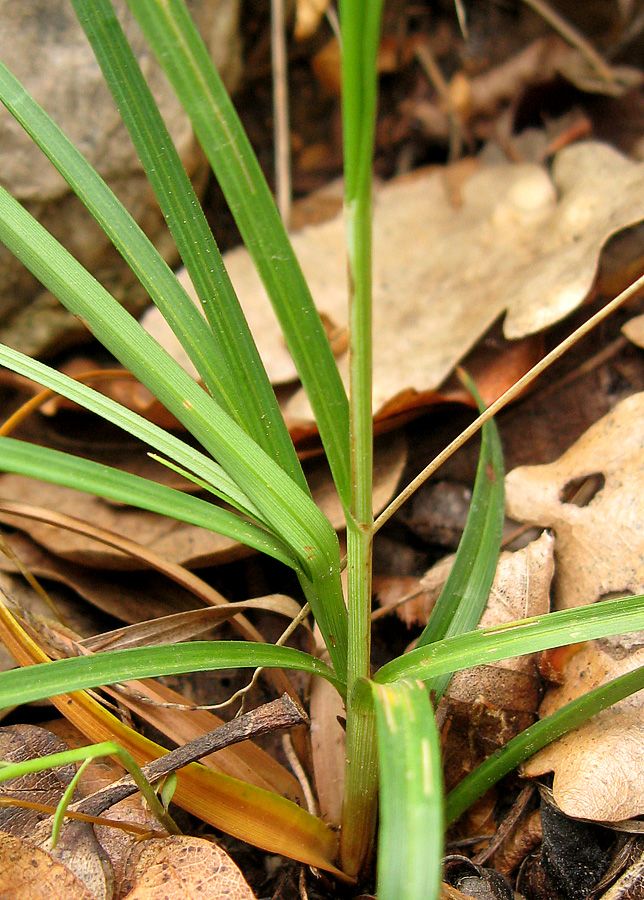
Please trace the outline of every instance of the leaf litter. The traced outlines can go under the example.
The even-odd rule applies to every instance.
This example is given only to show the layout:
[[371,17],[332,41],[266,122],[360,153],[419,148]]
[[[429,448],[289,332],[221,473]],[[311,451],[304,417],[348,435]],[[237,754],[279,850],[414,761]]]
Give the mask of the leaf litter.
[[[610,596],[644,593],[643,483],[644,475],[644,393],[629,396],[593,426],[558,460],[547,465],[517,468],[506,477],[508,513],[517,520],[551,528],[556,536],[556,566],[553,589],[555,608],[562,609],[598,602]],[[525,774],[535,776],[554,770],[553,794],[556,802],[567,815],[610,822],[644,814],[644,727],[642,709],[644,698],[639,694],[627,698],[536,754],[524,767]],[[549,689],[539,713],[545,716],[598,685],[644,664],[644,635],[639,633],[585,644],[567,661],[560,676],[563,684]],[[594,476],[590,493],[579,506],[569,488],[581,486]]]
[[[512,341],[539,332],[567,316],[591,295],[603,248],[611,237],[644,217],[644,165],[633,161],[606,145],[591,141],[566,147],[554,158],[551,175],[544,166],[532,164],[473,165],[466,160],[455,191],[440,169],[420,170],[381,186],[376,195],[374,215],[374,413],[404,392],[421,394],[436,390],[492,324],[504,314],[503,335]],[[318,308],[336,328],[346,329],[346,287],[342,215],[330,221],[304,228],[291,238]],[[246,251],[242,248],[227,252],[225,261],[271,379],[277,385],[298,379],[268,299]],[[155,307],[144,316],[142,323],[190,372],[190,365]],[[305,396],[299,392],[284,405],[288,422],[310,421],[311,415]],[[195,297],[185,271],[179,278]],[[346,380],[346,356],[339,361]]]
[[[140,826],[141,833],[158,833],[158,823],[137,797],[121,800],[110,812],[111,827],[104,825],[97,827],[95,835],[91,824],[73,819],[65,820],[56,849],[51,848],[51,818],[24,810],[8,807],[0,808],[0,897],[29,900],[54,896],[66,900],[152,900],[157,897],[187,900],[197,894],[207,900],[232,897],[236,900],[254,900],[255,895],[234,862],[219,845],[201,838],[179,835],[143,840],[114,827],[119,821]],[[0,758],[16,762],[67,749],[65,742],[47,730],[33,726],[13,726],[0,729]],[[55,776],[46,772],[44,776],[53,786],[43,797],[43,773],[4,783],[0,789],[0,794],[7,796],[18,795],[22,801],[45,800],[51,808],[61,799],[64,786]],[[109,762],[93,769],[90,782],[87,776],[80,783],[94,792],[111,784],[117,774]],[[75,767],[67,766],[67,781],[71,780]]]
[[[510,347],[521,346],[520,336],[529,335],[538,353],[544,331],[598,293],[598,274],[605,274],[611,243],[644,216],[642,164],[628,159],[607,146],[590,142],[569,147],[558,153],[551,171],[543,165],[470,162],[455,167],[415,173],[380,187],[377,203],[376,291],[384,314],[376,324],[377,367],[374,411],[424,406],[467,352],[480,350],[482,337],[501,324]],[[621,556],[611,557],[618,508],[607,504],[595,522],[575,518],[570,506],[583,513],[609,489],[607,472],[597,464],[570,469],[557,503],[544,513],[538,491],[524,510],[525,519],[554,530],[556,567],[554,589],[556,603],[575,605],[631,588],[608,588],[604,570],[622,567],[636,583],[640,576],[637,546],[631,533]],[[339,249],[341,219],[305,228],[294,238],[306,269],[311,266],[315,294],[342,366],[346,335],[343,280],[328,280],[328,272],[345,272]],[[102,567],[120,567],[122,559],[80,539],[56,538],[45,526],[34,533],[40,544],[40,572],[91,595],[91,579],[100,580]],[[551,571],[553,537],[540,537],[534,570],[527,561],[536,546],[503,557],[492,594],[500,595],[503,614],[515,618],[525,612],[527,580],[539,611],[546,602]],[[511,686],[506,707],[494,679],[479,671],[475,678],[452,682],[445,720],[453,730],[459,703],[476,714],[466,718],[467,753],[481,736],[482,714],[496,719],[498,739],[523,696]],[[564,684],[549,691],[540,712],[550,711],[579,684],[586,689],[636,663],[641,649],[637,642],[628,644],[604,643],[581,648],[558,674]],[[586,756],[560,754],[556,762],[540,763],[544,772],[556,767],[557,802],[570,814],[604,819],[636,814],[632,799],[643,793],[636,777],[624,788],[625,802],[620,806],[610,794],[623,789],[614,780],[584,808],[578,785],[564,786],[565,768],[592,770],[593,736]],[[103,504],[109,512],[86,506],[84,515],[109,517],[103,521],[181,562],[195,565],[232,558],[239,548],[216,544],[198,545],[196,536],[167,533],[140,519],[126,525],[117,505]],[[257,305],[248,312],[275,384],[294,384],[295,372],[257,284],[253,288],[243,251],[232,251],[228,258],[241,287],[241,298],[254,297]],[[182,744],[217,720],[206,710],[178,711],[152,706],[156,723]],[[448,560],[420,579],[419,605],[404,604],[409,619],[424,620]],[[584,508],[570,503],[564,490],[601,471],[606,482]],[[70,877],[55,863],[11,842],[9,852],[22,857],[41,873],[56,868],[55,877]],[[202,846],[180,844],[179,854],[201,867],[227,865]],[[309,410],[298,393],[283,404],[291,425],[299,427],[308,422]],[[187,699],[169,688],[140,682],[140,691],[172,703]],[[640,739],[635,718],[616,728],[629,754]],[[180,866],[169,854],[170,839],[154,866],[181,881]],[[603,559],[597,569],[573,559],[575,543]],[[612,736],[596,769],[602,778],[608,756],[625,759]],[[83,884],[45,890],[48,896],[85,897]],[[400,457],[383,487],[382,504],[392,492],[404,463]],[[128,592],[126,587],[108,611],[127,621]],[[179,594],[159,603],[154,615],[175,612],[182,608]],[[153,896],[151,885],[144,885],[132,863],[134,896]],[[26,483],[1,482],[11,495],[24,500]],[[537,692],[534,659],[525,677],[528,694]],[[511,590],[499,587],[508,567],[517,569]],[[569,590],[575,565],[587,592]],[[90,602],[107,609],[109,602],[96,597],[110,593],[109,580]],[[134,393],[134,405],[143,411],[150,398]],[[316,17],[326,4],[301,1],[297,7],[315,7]],[[640,458],[624,456],[621,476]],[[513,490],[521,475],[508,475],[508,496]],[[65,574],[54,573],[57,556],[65,561]],[[69,502],[62,494],[48,498],[52,506]],[[625,491],[638,492],[638,482],[626,480]],[[473,762],[465,754],[458,763],[462,771]],[[118,853],[122,879],[126,852]],[[151,867],[152,845],[142,854]],[[437,309],[441,314],[437,334],[433,316]],[[536,703],[519,710],[532,715]],[[547,477],[539,492],[548,494]],[[37,503],[44,498],[39,484]],[[15,517],[10,525],[24,527]]]

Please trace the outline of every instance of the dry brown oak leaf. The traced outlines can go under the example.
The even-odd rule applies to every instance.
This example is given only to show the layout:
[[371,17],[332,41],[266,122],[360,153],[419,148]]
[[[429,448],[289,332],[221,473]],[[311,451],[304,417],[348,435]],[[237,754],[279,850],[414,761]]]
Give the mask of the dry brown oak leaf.
[[[588,295],[593,284],[602,247],[612,235],[644,217],[644,164],[635,163],[606,145],[590,142],[568,146],[556,156],[551,173],[536,164],[505,164],[474,167],[474,173],[453,190],[454,170],[431,168],[391,181],[377,191],[374,215],[374,412],[404,391],[426,392],[437,388],[495,320],[505,313],[504,334],[514,340],[546,328],[578,307]],[[310,225],[292,236],[293,244],[319,311],[339,329],[347,327],[347,293],[343,219],[339,216],[321,225]],[[288,382],[298,377],[272,309],[246,250],[241,247],[225,254],[225,262],[273,384]],[[185,355],[155,309],[145,315],[143,324],[190,371]],[[310,407],[300,392],[285,406],[288,421],[310,422]],[[346,354],[339,361],[346,376]],[[191,290],[184,272],[179,279]]]
[[[506,504],[508,515],[521,522],[552,528],[556,534],[554,590],[554,604],[557,609],[572,608],[595,602],[610,595],[644,593],[644,392],[627,398],[585,432],[579,440],[555,462],[546,465],[517,468],[506,476]],[[604,484],[583,507],[565,500],[575,487],[594,474]]]
[[255,900],[255,896],[238,868],[222,848],[207,840],[179,835],[174,835],[166,838],[143,842],[135,847],[128,861],[125,885],[130,887],[129,893],[123,895],[123,900],[190,900],[195,897],[205,900]]
[[[506,500],[508,512],[514,519],[552,528],[556,534],[554,593],[556,608],[571,608],[595,602],[614,594],[636,594],[644,592],[644,393],[629,396],[593,426],[553,464],[515,469],[506,477]],[[566,814],[596,820],[615,821],[644,813],[644,699],[638,693],[602,713],[537,754],[525,766],[524,773],[532,776],[554,771],[553,793],[556,802]],[[603,683],[644,664],[644,633],[639,633],[587,643],[565,666],[563,686],[549,690],[539,710],[542,717]],[[573,490],[591,476],[601,476],[594,483],[603,485],[583,507],[566,501]]]
[[[554,771],[553,794],[555,802],[567,815],[599,821],[619,821],[644,814],[644,698],[640,692],[619,702],[540,751],[525,764],[522,774],[535,777]],[[644,634],[639,634],[589,642],[567,662],[563,672],[563,684],[548,691],[539,710],[541,717],[547,716],[596,687],[644,664]]]

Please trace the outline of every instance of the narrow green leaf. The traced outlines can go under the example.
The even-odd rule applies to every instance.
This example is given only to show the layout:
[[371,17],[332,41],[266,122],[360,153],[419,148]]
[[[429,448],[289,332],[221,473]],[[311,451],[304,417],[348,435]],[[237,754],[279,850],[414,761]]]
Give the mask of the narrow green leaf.
[[57,371],[46,365],[4,345],[0,345],[0,364],[52,390],[123,429],[130,434],[167,455],[192,472],[219,497],[230,503],[240,511],[261,520],[261,514],[223,469],[213,460],[168,432],[88,386]]
[[365,4],[363,0],[341,0],[339,7],[342,38],[342,104],[345,192],[348,205],[366,190],[372,179],[372,165],[377,96],[377,56],[380,43],[380,28],[383,0],[372,0]]
[[0,437],[0,471],[11,472],[81,490],[164,515],[222,534],[275,558],[298,571],[300,567],[288,547],[272,534],[257,525],[211,503],[133,474],[55,450],[6,437]]
[[127,0],[149,42],[192,122],[200,142],[211,164],[278,317],[287,343],[312,406],[339,495],[346,508],[349,504],[350,488],[348,442],[348,405],[345,391],[319,315],[251,146],[206,48],[181,0]]
[[608,636],[627,633],[644,629],[644,594],[621,599],[604,601],[585,607],[560,611],[515,622],[483,629],[450,638],[409,652],[382,667],[374,677],[378,683],[388,683],[401,679],[430,680],[436,676],[520,655]]
[[325,678],[342,694],[344,688],[329,666],[304,652],[284,647],[239,641],[197,641],[189,643],[106,652],[54,661],[0,673],[0,708],[15,705],[87,688],[150,677],[233,668],[279,668],[294,669]]
[[[495,574],[501,543],[504,514],[504,470],[501,444],[495,422],[491,420],[483,426],[481,448],[471,503],[464,531],[450,573],[433,610],[428,623],[415,646],[420,647],[473,629],[478,623],[486,604]],[[485,409],[471,381],[468,386],[475,395],[481,412]]]
[[46,770],[79,762],[83,763],[70,783],[58,805],[52,826],[52,846],[55,847],[67,808],[72,800],[75,788],[84,769],[91,761],[109,756],[116,756],[124,767],[132,777],[153,813],[169,833],[177,834],[181,833],[161,802],[155,790],[145,777],[134,757],[116,742],[109,741],[78,748],[10,764],[0,763],[0,782],[16,778]]
[[489,757],[448,794],[446,801],[446,824],[450,825],[474,802],[501,778],[543,747],[580,725],[601,711],[630,695],[644,689],[644,666],[637,669],[596,688],[585,695],[567,704],[556,712],[531,726]]
[[[483,426],[481,448],[471,503],[465,528],[448,578],[439,596],[428,623],[415,646],[421,647],[442,639],[464,633],[476,627],[486,606],[495,574],[501,546],[504,516],[504,466],[500,438],[494,421],[490,420]],[[432,680],[430,687],[438,698],[443,694],[452,675],[446,674]],[[472,381],[467,378],[467,387],[474,395],[481,413],[485,407]]]
[[346,672],[347,618],[339,575],[339,549],[337,537],[330,524],[311,499],[291,479],[139,325],[89,273],[16,201],[0,186],[0,239],[69,310],[82,318],[97,337],[188,429],[216,459],[254,503],[273,532],[293,549],[302,569],[315,584],[315,590],[309,593],[309,601],[338,673],[342,678]]
[[378,843],[377,897],[381,900],[434,900],[439,897],[443,848],[443,794],[440,740],[427,690],[422,682],[401,681],[394,684],[382,685],[370,682],[376,712],[380,774],[380,825]]
[[[174,303],[155,283],[151,267],[143,265],[131,243],[131,226],[127,228],[125,216],[110,221],[100,209],[110,206],[95,185],[89,200],[102,226],[113,238],[120,251],[125,251],[144,285],[192,355],[205,383],[220,404],[307,493],[309,489],[272,389],[208,223],[151,93],[108,0],[72,0],[79,20],[91,44],[156,195],[180,254],[194,284],[211,327],[211,334],[203,321],[195,322],[194,306],[181,289],[181,304],[176,303],[177,289],[173,289]],[[78,185],[78,172],[84,168],[77,158],[70,173]]]
[[224,399],[225,390],[213,365],[214,340],[208,325],[169,268],[140,228],[94,169],[6,68],[0,62],[0,99],[52,162],[116,246],[164,315],[211,393],[220,400]]

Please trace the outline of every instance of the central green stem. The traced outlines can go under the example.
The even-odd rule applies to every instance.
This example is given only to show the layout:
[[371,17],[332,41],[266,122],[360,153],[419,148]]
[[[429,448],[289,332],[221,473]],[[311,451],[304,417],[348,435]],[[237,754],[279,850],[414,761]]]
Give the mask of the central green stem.
[[346,751],[347,757],[341,843],[341,863],[346,874],[357,875],[368,859],[374,840],[377,803],[377,764],[373,710],[354,703],[353,690],[358,680],[370,677],[372,566],[373,518],[372,495],[373,456],[371,322],[371,185],[345,209],[346,219],[349,274],[350,368],[350,414],[351,506],[347,527],[348,619],[348,678]]
[[359,698],[356,688],[360,680],[370,677],[373,514],[372,495],[373,456],[372,390],[372,170],[377,90],[377,62],[383,0],[339,0],[342,47],[342,101],[346,240],[348,263],[350,389],[349,395],[351,504],[347,510],[348,636],[346,771],[343,804],[340,854],[342,868],[348,875],[359,875],[369,861],[374,841],[377,807],[378,766],[375,733],[375,716],[372,706]]

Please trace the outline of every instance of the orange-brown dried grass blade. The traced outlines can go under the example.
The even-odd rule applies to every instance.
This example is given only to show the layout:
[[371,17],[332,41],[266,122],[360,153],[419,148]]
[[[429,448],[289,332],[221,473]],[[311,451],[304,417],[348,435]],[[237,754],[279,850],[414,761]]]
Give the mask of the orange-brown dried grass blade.
[[[118,686],[104,686],[103,691],[118,700],[120,704],[135,713],[178,745],[182,745],[218,727],[224,721],[207,710],[196,708],[182,695],[152,679],[143,679]],[[249,740],[223,749],[200,762],[220,773],[271,791],[305,806],[305,799],[295,777],[271,756]],[[55,625],[33,621],[21,621],[20,625],[26,636],[38,644],[42,650],[55,659],[87,653],[82,643],[75,640],[73,632],[57,630]],[[165,708],[163,704],[172,704],[173,708]]]
[[[180,806],[216,828],[270,852],[286,856],[344,877],[334,863],[337,856],[337,837],[326,824],[286,799],[212,771],[199,764],[191,764],[179,772],[177,788],[173,799]],[[92,742],[113,740],[122,745],[142,765],[168,752],[132,730],[105,710],[84,691],[51,698],[54,706]],[[26,633],[4,605],[0,602],[0,636],[7,649],[21,666],[46,662],[50,659]]]
[[[135,823],[115,820],[99,816],[94,816],[66,809],[65,818],[118,829],[144,838],[160,837],[166,837],[166,832],[156,831],[146,828]],[[0,807],[17,807],[32,810],[50,815],[54,815],[57,811],[56,807],[45,804],[23,800],[13,797],[0,797]]]

